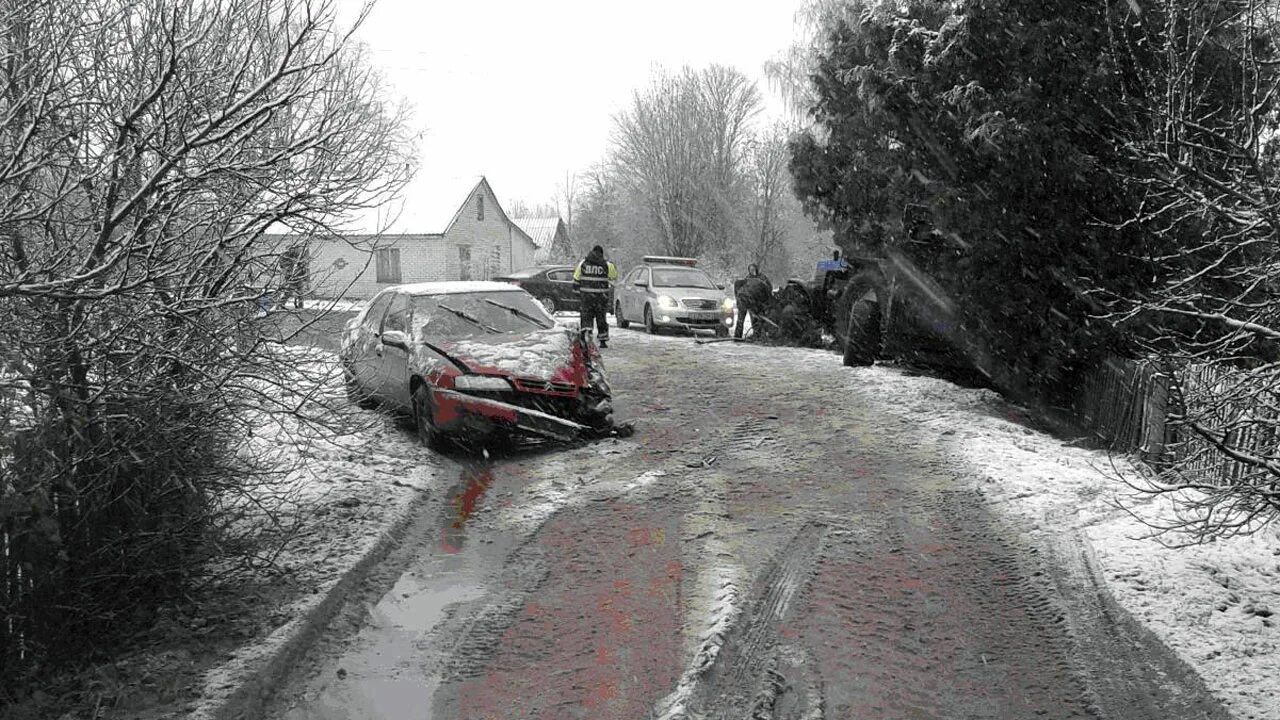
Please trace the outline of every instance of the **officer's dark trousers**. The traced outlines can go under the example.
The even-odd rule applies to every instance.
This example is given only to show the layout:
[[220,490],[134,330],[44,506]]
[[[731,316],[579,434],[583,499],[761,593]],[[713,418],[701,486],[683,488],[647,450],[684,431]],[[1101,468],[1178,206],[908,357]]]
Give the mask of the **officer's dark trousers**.
[[585,328],[590,327],[593,321],[595,323],[597,338],[601,340],[607,340],[609,336],[609,328],[606,316],[608,308],[608,294],[581,293],[580,312],[580,327]]
[[739,301],[737,320],[734,331],[734,337],[739,339],[743,338],[744,326],[749,312],[752,316],[753,326],[753,332],[759,336],[759,328],[755,327],[759,322],[757,309],[751,304]]

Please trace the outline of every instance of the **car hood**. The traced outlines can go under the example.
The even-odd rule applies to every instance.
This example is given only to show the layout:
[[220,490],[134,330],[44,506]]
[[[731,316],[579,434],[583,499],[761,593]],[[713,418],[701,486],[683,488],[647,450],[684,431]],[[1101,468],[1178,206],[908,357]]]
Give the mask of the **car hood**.
[[719,302],[724,300],[727,296],[726,292],[718,289],[692,288],[680,287],[654,287],[653,292],[657,295],[667,295],[678,301],[688,299],[702,299],[713,300]]
[[[467,366],[470,372],[480,374],[503,375],[557,382],[573,382],[579,373],[575,370],[579,364],[575,351],[575,332],[570,328],[557,327],[525,334],[488,336],[455,341],[447,340],[431,341],[434,345],[447,353],[455,360]],[[424,348],[418,352],[426,364],[435,365],[441,362],[431,350]]]

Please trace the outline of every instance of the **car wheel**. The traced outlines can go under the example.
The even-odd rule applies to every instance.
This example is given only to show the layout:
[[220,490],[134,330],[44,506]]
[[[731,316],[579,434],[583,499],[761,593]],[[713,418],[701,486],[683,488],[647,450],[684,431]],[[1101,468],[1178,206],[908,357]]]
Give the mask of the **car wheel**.
[[646,305],[644,311],[644,322],[645,330],[647,333],[652,335],[657,333],[657,328],[655,324],[650,306]]
[[578,420],[598,432],[605,431],[613,426],[613,417],[612,392],[602,367],[590,362],[587,369],[587,385],[583,387],[579,397],[580,405]]
[[550,296],[538,297],[538,300],[549,314],[554,315],[558,310],[557,304],[555,298]]
[[729,333],[729,328],[722,323],[716,326],[715,331],[715,336],[721,338],[728,337]]
[[359,407],[366,409],[372,409],[375,405],[374,400],[368,391],[360,387],[355,378],[354,374],[349,367],[344,366],[342,371],[344,386],[348,400]]
[[617,324],[621,329],[627,329],[631,325],[629,321],[625,319],[622,313],[622,307],[620,302],[615,302],[614,313]]
[[420,442],[430,449],[440,451],[447,449],[448,443],[445,435],[435,428],[431,421],[430,398],[430,391],[425,384],[421,384],[415,390],[412,397],[412,404],[415,429]]

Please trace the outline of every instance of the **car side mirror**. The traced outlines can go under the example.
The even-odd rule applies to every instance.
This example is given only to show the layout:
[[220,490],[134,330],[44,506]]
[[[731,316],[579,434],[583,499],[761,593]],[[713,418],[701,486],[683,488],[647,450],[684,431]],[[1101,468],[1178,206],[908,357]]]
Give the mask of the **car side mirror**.
[[381,340],[382,344],[387,346],[396,347],[401,349],[408,350],[408,338],[405,332],[397,330],[387,330],[382,333]]
[[719,290],[725,290],[726,288],[726,284],[724,283],[717,283],[716,286]]
[[648,285],[642,280],[638,280],[634,282],[634,285],[638,287],[645,287]]

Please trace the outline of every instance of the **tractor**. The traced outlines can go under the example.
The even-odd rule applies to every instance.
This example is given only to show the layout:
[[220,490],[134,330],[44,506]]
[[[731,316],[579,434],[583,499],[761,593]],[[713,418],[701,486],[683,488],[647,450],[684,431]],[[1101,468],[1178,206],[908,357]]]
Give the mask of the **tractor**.
[[811,281],[792,280],[775,292],[762,324],[763,336],[806,346],[820,346],[823,333],[833,338],[846,366],[865,366],[888,359],[931,369],[978,384],[984,384],[989,364],[978,346],[959,331],[960,324],[956,309],[945,291],[901,253],[890,248],[883,257],[860,255],[820,262]]

